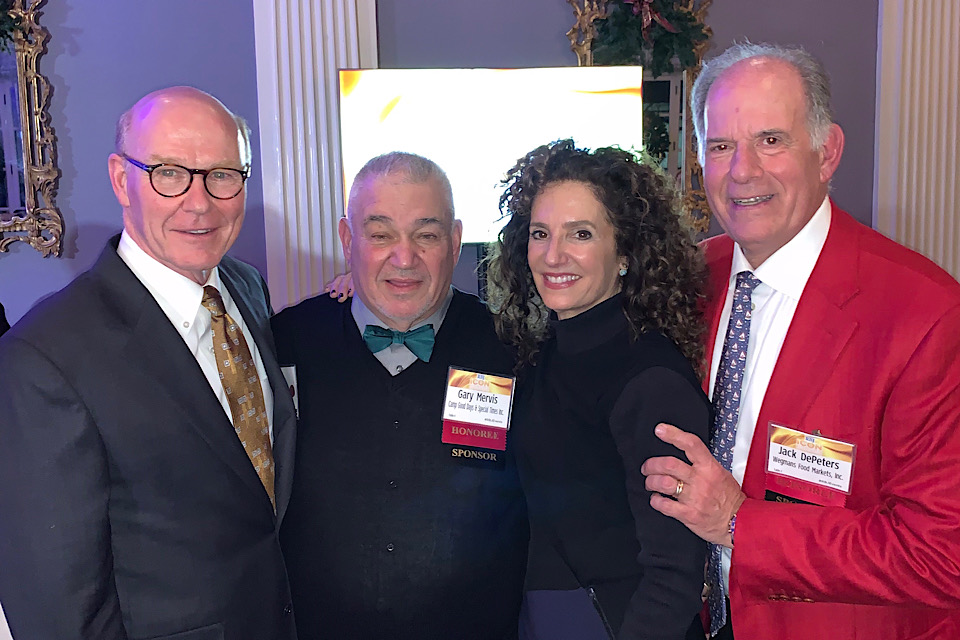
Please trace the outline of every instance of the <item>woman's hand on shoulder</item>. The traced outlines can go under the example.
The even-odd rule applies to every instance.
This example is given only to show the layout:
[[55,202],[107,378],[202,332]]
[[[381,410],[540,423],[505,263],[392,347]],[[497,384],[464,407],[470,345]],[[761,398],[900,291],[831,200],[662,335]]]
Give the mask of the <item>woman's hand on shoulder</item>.
[[354,291],[351,271],[347,273],[335,276],[325,287],[324,291],[329,293],[330,297],[338,299],[341,303],[352,297]]

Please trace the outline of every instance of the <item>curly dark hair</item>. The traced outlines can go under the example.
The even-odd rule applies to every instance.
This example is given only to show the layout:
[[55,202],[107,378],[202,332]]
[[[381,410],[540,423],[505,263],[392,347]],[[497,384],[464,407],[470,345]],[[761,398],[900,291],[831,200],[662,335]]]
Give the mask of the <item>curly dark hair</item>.
[[704,262],[688,225],[683,221],[678,195],[671,182],[652,162],[619,148],[579,149],[569,138],[538,147],[519,160],[503,179],[505,190],[500,199],[500,212],[510,219],[501,230],[488,262],[488,297],[500,338],[518,349],[519,365],[532,364],[549,331],[549,313],[537,292],[527,260],[530,221],[534,201],[547,185],[570,181],[588,186],[606,211],[615,230],[616,252],[628,260],[627,274],[621,278],[624,311],[634,339],[644,332],[658,331],[672,340],[702,376],[704,320],[700,305],[705,274]]

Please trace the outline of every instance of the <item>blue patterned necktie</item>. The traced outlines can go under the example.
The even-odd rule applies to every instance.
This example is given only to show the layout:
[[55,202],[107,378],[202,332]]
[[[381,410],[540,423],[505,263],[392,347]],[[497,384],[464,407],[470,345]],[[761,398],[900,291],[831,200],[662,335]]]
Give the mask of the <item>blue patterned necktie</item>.
[[402,332],[382,327],[378,325],[366,325],[363,335],[363,339],[372,353],[376,353],[388,347],[392,344],[398,344],[405,345],[416,357],[425,362],[429,362],[434,345],[435,339],[434,329],[432,323],[407,332]]
[[[730,317],[717,374],[713,397],[713,404],[715,413],[711,445],[711,453],[727,471],[731,470],[737,425],[739,417],[741,391],[749,341],[752,309],[751,294],[761,282],[749,271],[741,271],[737,276]],[[709,607],[711,623],[709,635],[714,636],[726,622],[726,610],[722,574],[722,546],[711,544],[708,566],[708,581],[710,585]]]

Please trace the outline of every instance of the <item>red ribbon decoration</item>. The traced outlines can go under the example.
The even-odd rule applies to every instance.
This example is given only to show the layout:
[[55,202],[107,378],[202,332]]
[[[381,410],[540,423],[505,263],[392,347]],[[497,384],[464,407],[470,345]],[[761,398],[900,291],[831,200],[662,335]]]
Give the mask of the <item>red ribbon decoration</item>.
[[627,4],[632,4],[633,15],[641,15],[641,32],[645,41],[651,42],[649,31],[651,24],[655,21],[663,27],[666,31],[673,33],[678,33],[678,29],[674,28],[652,5],[654,0],[622,0]]

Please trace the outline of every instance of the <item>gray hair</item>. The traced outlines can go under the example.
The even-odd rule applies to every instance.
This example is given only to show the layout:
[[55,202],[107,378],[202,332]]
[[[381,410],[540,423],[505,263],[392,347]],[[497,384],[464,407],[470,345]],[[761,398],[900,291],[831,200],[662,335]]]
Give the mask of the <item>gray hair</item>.
[[807,127],[812,147],[819,149],[823,147],[834,119],[831,103],[829,78],[823,64],[801,47],[764,43],[755,44],[748,41],[734,44],[719,55],[704,63],[703,67],[692,88],[690,101],[695,132],[698,142],[698,157],[703,162],[705,134],[705,110],[708,93],[715,81],[728,69],[739,62],[753,58],[765,58],[783,61],[795,69],[800,77],[802,83],[807,105]]
[[[133,120],[133,115],[141,101],[137,103],[121,114],[116,124],[115,137],[115,152],[119,155],[126,155],[126,142]],[[220,103],[223,108],[236,124],[242,140],[241,157],[241,163],[247,167],[252,163],[251,135],[251,129],[244,118],[232,112]],[[211,96],[215,101],[220,102]]]
[[354,178],[349,194],[347,210],[348,216],[352,217],[356,207],[355,201],[368,182],[374,179],[389,176],[400,176],[406,183],[419,184],[432,180],[436,180],[441,190],[444,199],[445,211],[448,215],[448,223],[452,225],[454,218],[454,208],[451,184],[445,172],[432,160],[412,153],[397,151],[393,151],[373,158],[366,162]]

